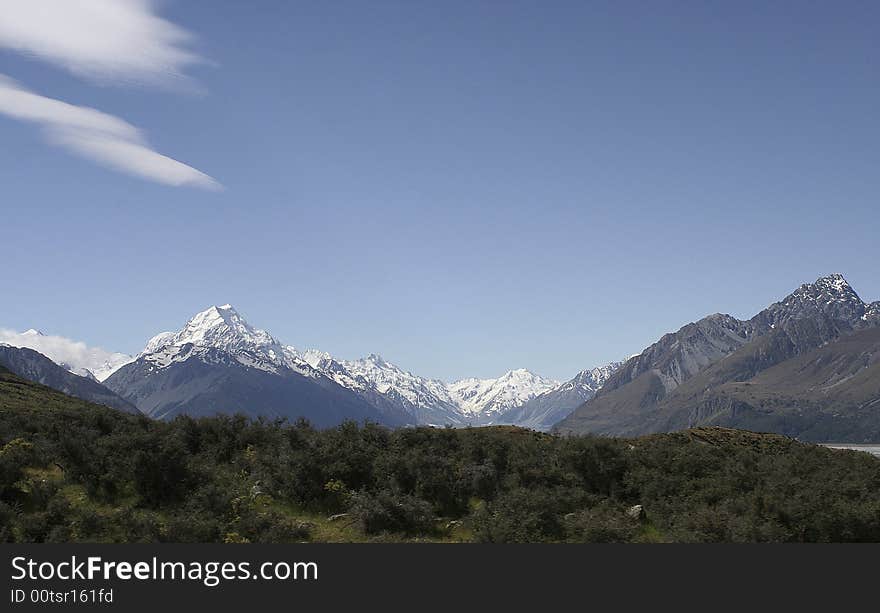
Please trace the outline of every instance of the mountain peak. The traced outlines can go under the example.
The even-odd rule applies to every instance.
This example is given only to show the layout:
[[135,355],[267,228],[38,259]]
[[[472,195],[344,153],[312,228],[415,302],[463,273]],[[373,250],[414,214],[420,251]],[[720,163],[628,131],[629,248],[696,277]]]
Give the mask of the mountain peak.
[[843,294],[854,293],[854,291],[842,274],[838,273],[832,273],[832,274],[822,277],[812,284],[808,284],[801,287],[813,287],[830,292]]
[[198,313],[188,320],[183,329],[175,333],[162,333],[149,341],[144,353],[153,353],[168,347],[178,347],[189,344],[199,347],[218,349],[229,352],[249,352],[263,355],[271,360],[280,360],[284,352],[280,344],[269,333],[251,326],[229,303],[221,306],[212,306]]
[[864,304],[858,295],[841,273],[834,273],[817,279],[814,283],[803,285],[783,301],[785,303],[793,300],[806,299],[816,302],[820,306],[827,306],[833,303],[847,302],[862,305]]
[[537,382],[550,381],[542,377],[525,368],[516,368],[508,371],[495,381],[516,382],[529,382],[533,381]]
[[212,306],[194,315],[186,324],[184,331],[189,330],[194,333],[206,330],[220,326],[227,326],[231,328],[239,328],[243,330],[252,328],[239,314],[230,304],[219,306]]
[[225,324],[230,325],[236,320],[244,321],[236,310],[229,303],[221,306],[212,306],[198,313],[191,318],[187,325],[192,324],[197,327],[202,327]]
[[31,328],[22,333],[23,335],[30,336],[37,336],[44,337],[45,335],[42,331],[35,329]]
[[856,322],[865,314],[866,305],[841,274],[835,273],[819,278],[814,283],[804,284],[780,302],[775,303],[754,317],[751,321],[758,321],[773,327],[784,323],[789,320],[820,316],[850,323]]
[[327,352],[316,349],[309,349],[302,351],[298,351],[293,347],[286,348],[293,354],[298,356],[313,368],[319,368],[322,363],[335,361],[334,360],[333,356]]
[[509,371],[497,379],[464,379],[448,385],[451,396],[465,413],[470,415],[482,413],[486,415],[498,415],[509,409],[520,406],[532,398],[558,386],[559,382],[541,377],[524,368]]

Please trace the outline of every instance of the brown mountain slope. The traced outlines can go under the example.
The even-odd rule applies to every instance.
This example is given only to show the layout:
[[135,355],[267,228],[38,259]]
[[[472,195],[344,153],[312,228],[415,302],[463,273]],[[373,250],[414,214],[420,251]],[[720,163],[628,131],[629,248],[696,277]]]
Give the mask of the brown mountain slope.
[[[728,382],[700,390],[704,377],[698,377],[678,389],[658,407],[649,427],[657,431],[677,430],[699,423],[777,432],[805,440],[819,441],[880,442],[880,329],[874,328],[854,333],[810,352],[785,360],[747,380]],[[735,355],[723,362],[734,361],[741,356]]]
[[587,415],[580,408],[560,423],[564,432],[631,433],[642,434],[638,426],[649,418],[655,406],[681,384],[747,343],[753,334],[753,327],[728,315],[716,314],[685,326],[676,332],[667,334],[640,354],[630,359],[612,375],[595,397],[585,405],[591,408]]
[[[871,344],[871,334],[862,335],[861,330],[871,332],[878,323],[873,306],[865,304],[840,275],[832,275],[802,286],[783,300],[772,305],[744,323],[730,317],[724,327],[738,330],[746,339],[723,355],[710,354],[701,362],[690,361],[694,368],[670,370],[669,366],[681,362],[682,349],[692,347],[693,334],[684,334],[688,326],[673,335],[669,335],[629,362],[616,376],[615,385],[603,387],[598,394],[557,425],[556,430],[565,433],[594,433],[623,436],[669,431],[705,424],[719,424],[777,432],[819,440],[873,440],[876,436],[870,428],[870,420],[841,421],[842,417],[829,417],[832,401],[839,402],[842,397],[819,396],[802,377],[791,382],[803,394],[786,396],[785,408],[762,410],[737,395],[724,393],[727,385],[748,382],[771,369],[855,334],[855,339],[838,346],[847,355],[865,343]],[[855,403],[871,400],[869,371],[855,375],[855,381],[841,384],[847,387],[868,376],[867,387],[852,392]],[[799,407],[805,407],[803,418],[795,418]],[[638,368],[650,356],[650,368]],[[870,430],[863,433],[855,426],[856,422]]]

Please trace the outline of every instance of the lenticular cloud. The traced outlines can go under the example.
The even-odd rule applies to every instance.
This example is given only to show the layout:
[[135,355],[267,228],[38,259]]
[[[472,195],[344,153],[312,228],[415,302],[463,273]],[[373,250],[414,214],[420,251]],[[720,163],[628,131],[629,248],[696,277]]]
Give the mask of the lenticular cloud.
[[212,190],[221,189],[220,184],[211,177],[181,162],[161,154],[151,148],[143,134],[138,128],[115,116],[87,107],[78,106],[31,92],[12,80],[0,74],[0,114],[22,121],[33,123],[41,126],[48,141],[71,152],[113,169],[148,180],[171,186],[187,186]]
[[185,69],[202,61],[196,54],[188,49],[194,38],[188,31],[158,16],[152,0],[0,0],[0,46],[55,64],[81,77],[100,82],[141,83],[151,85],[167,85],[186,82]]

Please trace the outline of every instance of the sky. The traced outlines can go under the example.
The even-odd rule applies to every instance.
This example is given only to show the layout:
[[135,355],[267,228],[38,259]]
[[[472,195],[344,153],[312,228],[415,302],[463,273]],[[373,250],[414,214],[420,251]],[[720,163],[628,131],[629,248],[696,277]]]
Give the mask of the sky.
[[375,352],[415,373],[442,379],[497,376],[520,366],[556,379],[639,352],[663,334],[712,312],[748,317],[802,284],[841,271],[864,300],[880,300],[880,169],[880,40],[877,2],[754,2],[376,1],[290,2],[283,0],[0,0],[0,328],[41,330],[120,352],[137,353],[154,333],[179,329],[191,315],[213,304],[231,303],[254,325],[299,348],[316,347],[346,359]]

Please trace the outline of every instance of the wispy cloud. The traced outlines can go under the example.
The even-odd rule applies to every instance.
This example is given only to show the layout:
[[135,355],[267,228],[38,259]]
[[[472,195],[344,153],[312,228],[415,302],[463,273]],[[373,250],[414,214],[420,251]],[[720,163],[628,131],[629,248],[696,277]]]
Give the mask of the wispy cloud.
[[0,46],[55,64],[81,77],[100,82],[138,83],[164,86],[189,82],[184,70],[203,60],[189,48],[195,38],[186,30],[158,16],[154,0],[0,0]]
[[187,186],[213,190],[221,189],[221,185],[212,177],[181,162],[161,154],[151,148],[142,132],[131,124],[117,117],[91,108],[78,106],[31,92],[6,76],[0,74],[0,114],[41,126],[49,142],[103,165],[128,174],[171,186]]
[[21,333],[6,329],[0,329],[0,344],[6,344],[15,347],[24,347],[32,349],[44,355],[56,363],[76,373],[84,376],[90,374],[101,382],[118,368],[131,361],[132,357],[124,354],[111,352],[60,336],[44,335],[34,330]]
[[[158,16],[155,0],[0,0],[0,49],[5,48],[55,64],[78,76],[105,84],[162,86],[192,85],[185,69],[204,60],[189,49],[194,37],[186,30]],[[78,106],[34,93],[0,73],[0,114],[41,126],[49,142],[112,169],[170,186],[188,186],[214,190],[222,188],[213,178],[183,163],[154,151],[138,128],[117,117],[91,108]]]

